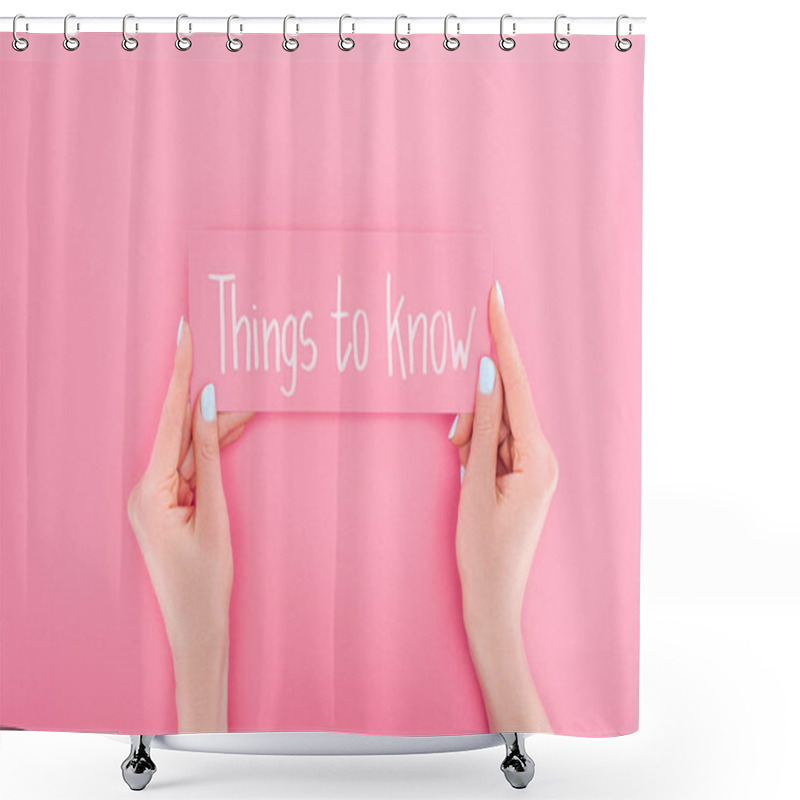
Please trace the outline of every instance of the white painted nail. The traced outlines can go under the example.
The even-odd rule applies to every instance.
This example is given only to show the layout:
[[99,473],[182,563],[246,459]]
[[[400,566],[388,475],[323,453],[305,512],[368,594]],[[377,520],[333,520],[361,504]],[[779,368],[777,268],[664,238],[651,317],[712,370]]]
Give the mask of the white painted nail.
[[456,429],[459,417],[458,413],[454,419],[450,430],[448,435],[448,439],[452,439]]
[[460,480],[463,485],[463,480],[465,472],[465,467],[461,464],[460,471]]
[[180,341],[181,336],[183,327],[184,320],[184,316],[182,315],[180,319],[177,337],[177,343],[181,342]]
[[483,356],[480,361],[479,376],[479,389],[480,393],[486,395],[491,393],[495,384],[496,372],[496,368],[493,360],[487,356]]
[[215,389],[213,384],[207,384],[203,389],[201,393],[201,412],[203,417],[208,423],[215,419],[216,412],[215,401]]
[[501,306],[505,307],[504,297],[498,280],[496,280],[495,285],[496,291],[501,304]]

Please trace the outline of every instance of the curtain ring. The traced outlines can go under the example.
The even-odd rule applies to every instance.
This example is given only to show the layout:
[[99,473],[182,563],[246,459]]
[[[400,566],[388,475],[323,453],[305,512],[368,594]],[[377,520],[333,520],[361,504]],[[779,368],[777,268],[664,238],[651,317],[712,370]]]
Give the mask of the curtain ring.
[[448,32],[449,19],[457,19],[457,15],[453,14],[448,14],[444,19],[444,36],[443,47],[449,51],[454,51],[458,49],[460,45],[460,40],[456,37],[460,31],[460,22],[457,22],[456,29],[456,36],[450,36]]
[[[500,40],[499,45],[502,50],[507,51],[514,49],[516,42],[512,36],[505,35],[504,30],[504,24],[506,19],[512,18],[512,14],[503,14],[500,19]],[[513,33],[517,30],[514,22],[512,27]]]
[[[64,21],[64,39],[63,44],[64,48],[70,51],[77,50],[80,45],[78,38],[68,34],[68,22],[70,18],[76,18],[75,14],[70,13],[65,16]],[[79,26],[75,29],[79,31]]]
[[25,51],[28,47],[29,43],[27,39],[18,36],[17,31],[17,23],[18,19],[25,18],[21,13],[14,16],[12,24],[12,45],[13,49],[19,52]]
[[122,24],[122,40],[121,45],[123,49],[130,52],[136,50],[139,44],[138,39],[127,35],[127,20],[135,17],[133,14],[127,14],[123,17]]
[[[567,19],[567,15],[563,14],[560,14],[555,17],[554,26],[554,45],[555,49],[561,52],[566,51],[570,45],[570,41],[565,37],[559,35],[558,28],[559,20],[563,19]],[[570,32],[570,23],[567,21],[567,36]]]
[[226,47],[231,52],[237,52],[241,50],[243,46],[242,40],[231,35],[231,22],[235,19],[239,19],[239,16],[234,14],[229,16],[227,22],[227,38]]
[[287,29],[289,19],[296,19],[295,15],[288,15],[284,17],[283,26],[283,41],[282,45],[284,50],[288,52],[295,52],[299,47],[299,40],[296,38],[288,36]]
[[[192,44],[191,39],[181,34],[180,27],[180,23],[182,19],[188,18],[188,14],[179,14],[176,19],[176,40],[175,44],[176,48],[182,51],[185,51],[191,48]],[[189,28],[191,31],[191,24]]]
[[[394,46],[398,51],[404,51],[409,49],[411,44],[410,39],[406,37],[401,37],[399,34],[399,23],[400,19],[407,19],[407,15],[401,14],[396,16],[394,30],[395,37]],[[408,31],[410,34],[410,23],[407,23],[408,27]]]
[[[626,52],[631,49],[632,43],[630,39],[620,37],[620,24],[622,19],[629,19],[628,15],[620,15],[616,21],[616,39],[615,46],[618,51],[622,52]],[[629,34],[631,31],[631,27],[629,23]]]
[[[343,32],[343,23],[345,19],[352,19],[351,15],[345,14],[339,18],[339,41],[338,45],[341,50],[345,51],[349,51],[353,49],[355,45],[355,40],[349,37],[344,37]],[[355,24],[352,22],[352,30],[355,31]]]

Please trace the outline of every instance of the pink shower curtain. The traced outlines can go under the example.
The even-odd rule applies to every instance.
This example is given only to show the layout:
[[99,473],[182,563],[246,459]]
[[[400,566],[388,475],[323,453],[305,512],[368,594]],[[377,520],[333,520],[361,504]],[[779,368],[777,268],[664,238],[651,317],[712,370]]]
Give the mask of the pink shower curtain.
[[[468,734],[490,731],[487,704],[466,631],[456,546],[463,452],[448,437],[456,413],[471,413],[483,356],[495,352],[489,320],[497,280],[543,430],[558,462],[558,477],[525,587],[520,627],[530,673],[553,733],[587,736],[625,735],[638,727],[641,362],[641,237],[643,36],[623,53],[610,35],[575,35],[564,53],[545,35],[525,35],[506,53],[494,35],[465,35],[456,51],[445,50],[441,36],[417,35],[406,52],[395,50],[391,35],[354,35],[355,48],[341,51],[337,34],[300,35],[300,48],[287,53],[279,35],[244,35],[240,52],[228,51],[224,34],[194,34],[191,50],[179,51],[173,34],[141,34],[136,51],[122,49],[118,33],[86,33],[71,53],[57,34],[32,35],[24,53],[0,35],[0,725],[41,730],[172,733],[178,730],[173,656],[152,572],[128,515],[128,498],[150,461],[176,357],[176,332],[183,317],[193,341],[192,405],[205,382],[215,381],[218,412],[255,411],[240,437],[220,452],[234,568],[229,612],[228,731],[335,731],[400,735]],[[424,316],[411,340],[405,313]]]

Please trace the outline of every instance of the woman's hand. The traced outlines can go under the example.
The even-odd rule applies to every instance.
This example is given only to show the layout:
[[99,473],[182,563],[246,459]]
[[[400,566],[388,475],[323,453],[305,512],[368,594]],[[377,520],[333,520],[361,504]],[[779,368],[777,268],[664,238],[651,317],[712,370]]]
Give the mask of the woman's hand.
[[551,729],[531,677],[521,632],[521,609],[531,565],[557,481],[558,465],[537,418],[525,370],[508,322],[499,283],[490,292],[489,321],[497,356],[497,364],[488,356],[481,360],[474,413],[456,416],[449,438],[458,448],[463,471],[456,536],[456,553],[462,588],[463,614],[472,656],[483,694],[492,732],[531,732]]
[[214,732],[227,730],[227,690],[229,611],[233,574],[230,528],[220,466],[220,448],[238,438],[251,414],[216,415],[214,385],[205,385],[192,411],[190,399],[190,380],[192,369],[192,339],[188,324],[181,320],[173,369],[148,466],[128,497],[127,513],[136,534],[163,616],[174,663],[179,732]]

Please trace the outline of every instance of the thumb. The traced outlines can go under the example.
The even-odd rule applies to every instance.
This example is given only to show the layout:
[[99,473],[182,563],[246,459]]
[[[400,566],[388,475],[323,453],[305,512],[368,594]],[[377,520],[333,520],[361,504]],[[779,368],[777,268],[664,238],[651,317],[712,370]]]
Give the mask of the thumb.
[[221,474],[220,455],[214,384],[204,386],[195,405],[192,427],[192,435],[195,458],[196,480],[196,524],[201,531],[212,531],[225,524],[227,512]]
[[464,483],[475,481],[481,486],[494,488],[496,479],[497,453],[502,417],[503,399],[503,389],[494,360],[485,355],[480,361],[479,374],[469,455],[464,477]]

